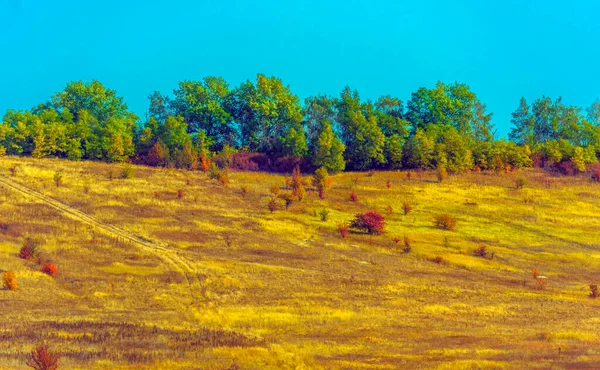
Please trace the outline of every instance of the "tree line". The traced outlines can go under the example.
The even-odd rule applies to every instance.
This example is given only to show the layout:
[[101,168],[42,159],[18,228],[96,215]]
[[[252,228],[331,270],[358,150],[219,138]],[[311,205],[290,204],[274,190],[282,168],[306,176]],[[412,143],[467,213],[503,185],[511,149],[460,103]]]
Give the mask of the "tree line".
[[303,102],[278,78],[258,74],[255,81],[248,80],[233,88],[221,77],[207,77],[199,81],[181,81],[170,96],[156,91],[150,95],[147,118],[141,119],[129,110],[122,97],[99,82],[72,82],[45,102],[28,111],[8,110],[0,123],[0,154],[123,162],[130,160],[151,165],[196,168],[205,158],[220,158],[222,165],[227,165],[241,154],[261,168],[259,161],[275,161],[283,159],[315,168],[324,167],[331,173],[349,170],[386,169],[419,169],[442,168],[454,172],[472,169],[498,169],[506,167],[549,166],[568,163],[577,171],[583,171],[589,163],[596,163],[600,149],[600,103],[596,102],[584,112],[582,108],[564,105],[561,98],[554,100],[544,96],[529,105],[523,97],[511,118],[512,128],[507,139],[496,139],[490,112],[467,85],[438,83],[432,88],[420,87],[407,102],[386,94],[374,101],[361,99],[358,91],[345,87],[338,96],[319,95],[306,98]]

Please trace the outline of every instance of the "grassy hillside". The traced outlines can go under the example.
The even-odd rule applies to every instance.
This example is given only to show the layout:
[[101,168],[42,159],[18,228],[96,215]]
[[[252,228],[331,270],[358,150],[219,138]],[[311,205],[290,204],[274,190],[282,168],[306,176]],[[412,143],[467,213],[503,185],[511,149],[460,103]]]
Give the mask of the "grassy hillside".
[[[599,300],[589,298],[589,283],[600,282],[600,187],[586,179],[553,177],[531,170],[503,175],[473,174],[454,176],[439,184],[431,172],[408,180],[404,172],[348,173],[333,176],[333,189],[324,201],[312,190],[305,200],[270,213],[267,207],[272,185],[285,186],[284,176],[254,173],[231,173],[229,187],[220,186],[200,172],[134,167],[132,179],[121,179],[122,165],[0,157],[0,176],[32,189],[72,207],[73,212],[60,210],[6,186],[0,187],[0,270],[17,272],[18,291],[0,290],[0,369],[22,369],[31,348],[42,342],[63,353],[62,368],[102,369],[129,368],[271,369],[516,368],[547,368],[600,367]],[[387,232],[379,237],[353,233],[342,239],[336,225],[375,208],[387,218]],[[60,273],[53,278],[41,272],[37,263],[18,258],[19,250],[27,237],[39,241],[42,254],[56,264]],[[434,228],[433,217],[444,212],[458,219],[454,232]],[[104,225],[114,226],[153,245],[144,246],[125,237],[115,237]],[[392,239],[406,236],[413,242],[408,254]],[[532,269],[547,277],[544,289],[537,289]],[[493,259],[476,256],[473,251],[484,243]],[[528,180],[523,190],[514,188],[517,175]],[[330,209],[329,219],[321,222],[319,210]],[[405,201],[414,207],[407,216],[401,209]],[[62,173],[61,186],[55,186],[55,172]],[[349,201],[352,186],[360,201]],[[78,215],[88,214],[96,224]],[[244,198],[241,187],[249,188]]]

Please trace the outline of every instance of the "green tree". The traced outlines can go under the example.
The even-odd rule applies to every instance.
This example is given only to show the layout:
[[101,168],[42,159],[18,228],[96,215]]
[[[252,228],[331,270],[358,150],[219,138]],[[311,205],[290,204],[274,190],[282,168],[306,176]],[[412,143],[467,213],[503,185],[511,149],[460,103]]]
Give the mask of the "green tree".
[[97,79],[85,84],[83,81],[72,82],[68,83],[65,89],[53,96],[51,104],[58,112],[67,108],[76,120],[80,111],[85,110],[95,117],[102,123],[106,122],[110,118],[125,118],[137,120],[137,116],[128,110],[128,108],[122,97],[117,96],[116,91],[105,88]]
[[[179,83],[179,88],[173,91],[175,97],[169,104],[172,114],[182,116],[188,125],[188,132],[193,133],[203,130],[213,141],[215,146],[214,150],[219,150],[226,144],[235,145],[236,141],[236,132],[234,128],[232,115],[226,108],[226,103],[229,98],[230,92],[227,82],[221,77],[206,77],[201,81],[184,81]],[[158,103],[156,107],[161,107]]]
[[377,119],[371,103],[361,104],[359,95],[357,91],[352,91],[347,86],[342,92],[338,104],[338,108],[337,121],[341,129],[341,138],[346,147],[345,155],[348,167],[357,170],[362,170],[375,167],[385,163],[384,149],[385,137],[378,125]]
[[423,129],[417,129],[415,133],[409,137],[406,144],[403,148],[403,160],[405,167],[412,168],[430,169],[435,167],[433,162],[435,149],[435,139],[427,134]]
[[513,126],[509,134],[509,139],[521,145],[527,144],[532,145],[534,144],[534,119],[529,110],[529,106],[523,96],[520,101],[519,106],[511,115],[512,117],[510,122]]
[[314,150],[312,158],[313,166],[326,168],[328,172],[335,173],[345,170],[346,163],[343,156],[345,150],[345,146],[333,131],[329,120],[325,118],[321,125],[320,132]]
[[280,79],[258,74],[256,84],[249,81],[242,84],[232,92],[227,107],[240,127],[242,145],[247,146],[250,150],[278,156],[291,155],[304,156],[307,152],[308,148],[302,123],[303,119],[302,111],[298,97],[293,94],[288,86],[284,86]]

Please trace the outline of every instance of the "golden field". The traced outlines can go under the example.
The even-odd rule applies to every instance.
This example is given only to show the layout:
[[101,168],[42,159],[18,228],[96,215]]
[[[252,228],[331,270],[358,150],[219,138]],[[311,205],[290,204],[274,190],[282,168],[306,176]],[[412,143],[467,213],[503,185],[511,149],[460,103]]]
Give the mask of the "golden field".
[[[359,369],[600,368],[600,299],[589,298],[589,284],[600,282],[600,186],[583,177],[554,177],[534,169],[505,174],[468,174],[452,176],[440,184],[432,172],[408,180],[405,172],[346,173],[333,176],[333,188],[324,201],[310,188],[306,199],[271,213],[267,208],[272,186],[286,187],[284,175],[232,172],[226,188],[199,172],[134,166],[132,179],[119,178],[124,165],[1,157],[0,180],[14,182],[64,204],[63,210],[0,183],[0,271],[15,271],[19,287],[16,291],[0,290],[0,369],[23,369],[29,352],[41,342],[62,353],[61,369]],[[387,233],[377,236],[352,233],[345,239],[338,234],[337,225],[374,208],[387,217]],[[36,263],[18,258],[19,250],[27,237],[40,242],[41,252],[56,263],[60,271],[55,279],[43,273]],[[455,231],[439,230],[432,225],[434,216],[443,212],[458,218]],[[406,236],[412,240],[412,250],[407,254],[392,239]],[[495,258],[477,257],[472,251],[484,243]],[[537,289],[532,269],[547,277],[545,289]],[[523,189],[515,189],[515,178],[521,176],[528,181]],[[330,209],[329,219],[321,222],[319,210]],[[401,211],[404,201],[414,206],[407,216]],[[62,173],[62,184],[57,188],[53,176]],[[360,202],[348,199],[353,186]],[[243,198],[241,188],[248,187],[248,194]],[[442,264],[431,261],[440,256]]]

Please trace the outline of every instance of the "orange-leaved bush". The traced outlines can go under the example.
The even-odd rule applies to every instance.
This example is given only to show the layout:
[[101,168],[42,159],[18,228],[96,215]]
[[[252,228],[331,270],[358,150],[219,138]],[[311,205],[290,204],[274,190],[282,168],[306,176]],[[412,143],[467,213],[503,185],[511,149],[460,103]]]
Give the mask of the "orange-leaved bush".
[[438,228],[445,230],[454,230],[456,226],[456,218],[453,217],[447,214],[439,214],[434,217],[434,225]]
[[55,277],[58,273],[58,269],[54,263],[50,261],[44,264],[41,270],[44,273],[52,277]]
[[383,233],[385,229],[386,224],[384,216],[375,211],[372,211],[361,214],[357,214],[352,222],[350,226],[353,228],[360,230],[369,234],[373,234],[377,235]]
[[18,287],[16,276],[15,272],[11,271],[4,271],[2,275],[3,284],[6,289],[13,291],[17,289]]
[[358,202],[358,197],[355,191],[353,190],[350,195],[350,200],[353,202]]
[[329,176],[328,170],[324,167],[320,167],[320,168],[316,170],[313,179],[313,185],[317,188],[318,194],[320,199],[324,199],[332,185],[332,180]]
[[292,190],[292,194],[299,200],[297,201],[302,201],[306,194],[305,187],[304,189],[305,181],[301,174],[299,166],[296,166],[293,171],[292,176],[288,181],[287,186]]

